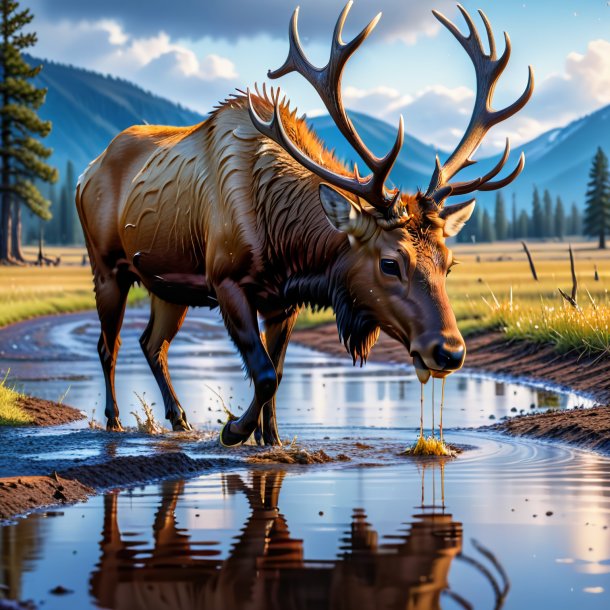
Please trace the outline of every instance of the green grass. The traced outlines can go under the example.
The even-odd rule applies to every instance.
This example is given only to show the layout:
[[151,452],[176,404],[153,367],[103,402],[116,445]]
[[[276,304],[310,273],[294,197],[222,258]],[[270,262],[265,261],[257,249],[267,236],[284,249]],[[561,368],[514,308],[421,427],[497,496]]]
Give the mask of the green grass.
[[6,377],[0,383],[0,426],[13,426],[26,425],[32,422],[32,418],[18,405],[19,401],[23,396],[6,385]]

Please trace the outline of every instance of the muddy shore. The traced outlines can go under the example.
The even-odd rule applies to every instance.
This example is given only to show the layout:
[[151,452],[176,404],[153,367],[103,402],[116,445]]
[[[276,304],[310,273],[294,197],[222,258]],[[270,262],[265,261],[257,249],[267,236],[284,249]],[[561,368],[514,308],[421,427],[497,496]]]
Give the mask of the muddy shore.
[[[510,435],[557,441],[581,448],[610,454],[610,356],[580,357],[575,353],[559,354],[550,346],[535,344],[522,341],[508,341],[500,332],[482,334],[468,339],[466,365],[468,369],[516,378],[528,382],[552,384],[561,389],[575,391],[592,397],[600,405],[592,408],[517,416],[484,429]],[[346,357],[344,346],[338,341],[336,326],[332,323],[293,332],[293,342],[342,357]],[[368,360],[372,362],[411,363],[404,347],[382,333]]]
[[18,399],[18,405],[32,420],[30,425],[35,426],[49,426],[60,425],[84,419],[87,416],[81,411],[72,407],[55,402],[31,396],[23,396]]

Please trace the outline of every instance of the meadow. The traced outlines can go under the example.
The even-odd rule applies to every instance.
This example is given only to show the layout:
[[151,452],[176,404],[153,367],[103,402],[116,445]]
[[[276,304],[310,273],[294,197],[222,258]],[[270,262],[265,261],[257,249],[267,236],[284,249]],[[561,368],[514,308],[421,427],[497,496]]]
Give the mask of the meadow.
[[[93,308],[95,304],[91,271],[88,263],[82,265],[84,248],[64,248],[48,248],[44,253],[51,258],[61,257],[61,265],[54,267],[22,266],[24,267],[0,266],[0,327],[39,316],[80,311]],[[135,286],[130,293],[129,302],[133,304],[146,298],[146,291]],[[25,248],[25,257],[29,260],[36,260],[37,249]]]
[[[573,289],[567,242],[530,242],[529,247],[538,273],[538,282],[533,279],[526,256],[520,242],[499,242],[491,244],[456,244],[452,248],[459,263],[448,278],[447,288],[462,332],[466,335],[488,329],[501,329],[508,337],[553,344],[561,352],[576,350],[581,353],[606,354],[610,349],[610,335],[608,325],[610,321],[610,250],[598,250],[593,242],[572,243],[578,287],[578,307],[573,307],[558,293],[560,287],[569,295]],[[60,248],[47,251],[49,257],[61,256],[62,264],[57,267],[0,267],[0,326],[42,315],[78,311],[93,308],[94,298],[89,264],[82,265],[84,248]],[[331,311],[316,312],[304,311],[299,320],[300,326],[310,326],[334,319]],[[129,303],[139,303],[146,299],[146,290],[135,287],[130,294]],[[32,261],[37,253],[29,249],[26,254]]]

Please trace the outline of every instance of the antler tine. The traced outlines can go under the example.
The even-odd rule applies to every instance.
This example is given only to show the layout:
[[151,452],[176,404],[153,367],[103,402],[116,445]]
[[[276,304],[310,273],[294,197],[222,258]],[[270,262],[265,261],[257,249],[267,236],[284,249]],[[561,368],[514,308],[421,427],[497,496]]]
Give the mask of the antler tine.
[[505,165],[510,150],[508,141],[503,156],[495,167],[485,175],[474,180],[447,184],[450,179],[460,171],[474,162],[471,158],[488,131],[495,125],[507,119],[524,107],[533,93],[534,82],[532,66],[529,66],[527,85],[520,97],[510,105],[500,110],[494,110],[491,105],[495,87],[510,58],[511,50],[510,38],[504,32],[505,48],[501,56],[497,57],[495,40],[490,23],[483,11],[478,11],[485,28],[489,44],[489,53],[486,52],[473,20],[464,7],[458,4],[458,8],[463,16],[469,31],[467,36],[461,33],[457,26],[446,17],[437,11],[433,11],[434,16],[449,30],[469,55],[474,65],[477,82],[476,95],[472,116],[464,135],[454,151],[441,167],[438,161],[426,194],[437,202],[441,201],[438,190],[446,186],[451,186],[451,195],[465,194],[477,190],[491,190],[504,186],[517,177],[523,167],[521,160],[516,168],[507,178],[494,182],[490,182]]
[[497,56],[496,53],[496,48],[495,39],[491,25],[487,17],[483,11],[479,9],[478,12],[484,24],[486,31],[488,39],[489,47],[489,56],[491,60],[496,60]]
[[326,182],[332,185],[363,197],[377,209],[387,211],[396,201],[401,192],[397,191],[387,195],[388,203],[380,202],[374,198],[379,192],[379,178],[374,173],[363,179],[358,176],[357,169],[354,177],[337,174],[310,158],[297,147],[286,132],[281,118],[280,103],[278,99],[274,100],[273,112],[270,121],[264,121],[255,110],[251,93],[248,88],[247,93],[249,114],[252,122],[259,132],[276,142],[297,161],[302,165],[316,174]]
[[507,185],[517,178],[524,168],[525,164],[525,154],[522,152],[520,155],[518,164],[511,174],[500,180],[493,182],[488,182],[479,187],[478,190],[487,191],[496,190],[502,188]]
[[[358,134],[343,105],[341,90],[341,80],[344,67],[349,59],[373,30],[381,17],[381,13],[371,20],[361,32],[347,43],[342,40],[343,28],[352,4],[350,0],[343,9],[336,23],[333,35],[329,62],[322,68],[316,67],[308,60],[301,45],[298,30],[298,8],[294,11],[289,28],[289,50],[287,58],[281,67],[268,73],[269,78],[274,79],[292,72],[300,73],[315,89],[337,127],[372,172],[367,178],[363,179],[356,173],[354,178],[341,176],[330,179],[328,170],[322,172],[320,165],[306,158],[285,136],[279,110],[269,125],[253,119],[254,125],[263,127],[260,131],[273,139],[282,146],[297,160],[320,176],[324,173],[326,180],[335,185],[342,184],[341,188],[345,188],[353,193],[366,198],[369,203],[378,209],[387,212],[395,203],[398,191],[388,191],[385,187],[385,182],[400,152],[404,139],[404,129],[402,116],[400,119],[396,139],[391,150],[384,157],[377,157],[367,148]],[[349,189],[346,185],[345,180],[349,180]]]

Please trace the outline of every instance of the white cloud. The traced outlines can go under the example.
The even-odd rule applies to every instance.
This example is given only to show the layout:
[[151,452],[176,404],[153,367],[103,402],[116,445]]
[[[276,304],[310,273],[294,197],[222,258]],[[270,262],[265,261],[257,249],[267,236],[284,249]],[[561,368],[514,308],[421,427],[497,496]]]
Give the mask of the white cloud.
[[[533,97],[525,108],[509,120],[494,127],[488,134],[481,147],[478,157],[494,153],[503,148],[507,136],[514,146],[530,140],[550,129],[563,125],[610,102],[610,40],[592,40],[584,54],[573,52],[567,56],[563,73],[550,76],[537,85]],[[470,118],[474,101],[474,92],[467,87],[449,88],[443,85],[433,85],[411,95],[405,95],[391,87],[377,87],[369,89],[346,87],[344,97],[347,107],[370,114],[392,123],[396,122],[398,114],[402,113],[405,119],[406,131],[425,142],[446,150],[452,149],[461,138]],[[515,91],[514,100],[521,93]]]
[[39,42],[35,51],[37,55],[107,73],[127,79],[158,94],[164,95],[206,113],[218,99],[224,97],[233,88],[232,83],[238,76],[235,65],[230,59],[213,53],[201,57],[188,47],[174,42],[166,32],[162,31],[147,37],[132,37],[116,20],[103,19],[96,21],[85,21],[72,22],[66,21],[52,22],[37,19]]
[[[228,40],[265,34],[275,38],[285,38],[291,13],[298,2],[288,2],[284,0],[181,0],[168,6],[167,0],[147,0],[146,4],[121,0],[106,0],[98,2],[75,0],[26,0],[34,9],[34,13],[49,19],[78,19],[85,18],[93,21],[112,17],[124,24],[126,29],[138,36],[148,37],[157,32],[159,20],[163,18],[163,26],[172,38],[185,38],[196,39],[206,36]],[[385,0],[382,4],[360,1],[354,3],[346,30],[353,31],[367,23],[381,6],[385,15],[376,35],[388,40],[400,40],[412,45],[419,37],[436,35],[440,26],[430,13],[431,8],[450,12],[455,10],[455,2],[451,0],[435,0],[434,6],[427,2],[402,0]],[[300,18],[302,36],[313,39],[327,39],[340,12],[345,4],[345,0],[302,0]]]

